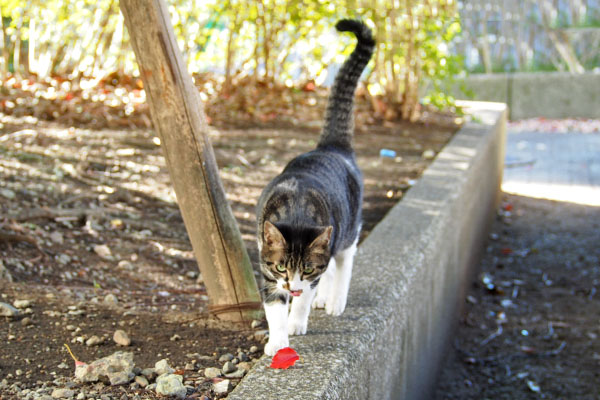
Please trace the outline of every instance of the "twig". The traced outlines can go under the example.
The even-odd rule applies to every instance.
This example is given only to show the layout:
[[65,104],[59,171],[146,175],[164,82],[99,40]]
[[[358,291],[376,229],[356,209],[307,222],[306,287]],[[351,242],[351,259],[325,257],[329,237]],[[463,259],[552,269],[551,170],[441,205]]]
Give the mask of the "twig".
[[495,332],[488,336],[488,337],[481,341],[480,345],[483,346],[485,345],[497,337],[502,334],[503,330],[502,326],[500,325]]
[[20,234],[9,233],[0,231],[0,242],[12,242],[16,243],[21,242],[25,242],[30,244],[36,248],[45,258],[46,254],[44,251],[39,245],[35,239],[29,236]]

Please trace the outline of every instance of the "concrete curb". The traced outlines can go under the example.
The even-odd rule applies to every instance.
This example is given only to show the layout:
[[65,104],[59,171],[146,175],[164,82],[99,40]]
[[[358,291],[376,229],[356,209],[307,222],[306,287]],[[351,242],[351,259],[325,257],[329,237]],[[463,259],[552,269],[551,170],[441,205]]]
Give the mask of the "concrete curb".
[[[502,102],[508,104],[510,111],[510,120],[536,117],[557,118],[600,118],[600,72],[588,72],[580,74],[573,74],[565,72],[537,72],[535,73],[512,73],[478,74],[469,75],[464,81],[465,86],[472,92],[476,100]],[[457,85],[453,90],[457,98],[465,95]]]
[[473,265],[477,262],[497,202],[502,175],[507,110],[504,104],[465,102],[480,124],[469,124],[460,130],[425,172],[421,179],[375,228],[359,248],[355,261],[348,306],[341,317],[330,317],[321,310],[311,313],[307,336],[291,337],[291,345],[304,358],[301,367],[287,370],[269,369],[270,357],[263,357],[229,396],[229,400],[268,399],[426,399],[432,391],[438,368]]

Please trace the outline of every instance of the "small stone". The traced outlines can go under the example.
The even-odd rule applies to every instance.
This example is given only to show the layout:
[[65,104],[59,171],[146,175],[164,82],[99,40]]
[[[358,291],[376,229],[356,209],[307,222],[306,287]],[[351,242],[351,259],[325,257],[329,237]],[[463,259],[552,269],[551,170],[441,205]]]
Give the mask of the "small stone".
[[62,244],[64,243],[64,238],[61,232],[59,231],[53,231],[49,236],[53,243]]
[[9,189],[3,188],[1,189],[0,190],[0,195],[10,200],[14,199],[16,196],[15,192]]
[[220,362],[225,362],[233,360],[234,356],[230,353],[225,353],[227,354],[223,354],[219,359]]
[[181,339],[181,336],[177,334],[174,334],[170,339],[170,341],[177,341]]
[[110,293],[104,297],[103,302],[106,305],[112,307],[117,305],[118,304],[118,300],[116,296],[114,294]]
[[125,260],[121,260],[118,264],[118,267],[129,271],[133,271],[135,268],[133,264],[129,261]]
[[128,346],[131,344],[131,340],[127,333],[124,331],[119,329],[114,332],[113,339],[118,345],[123,346]]
[[142,368],[141,374],[149,380],[152,380],[156,378],[157,374],[155,369],[153,368],[144,368],[143,370]]
[[243,378],[246,373],[246,371],[242,369],[239,369],[235,371],[227,374],[225,376],[228,378],[239,379]]
[[74,396],[75,392],[73,390],[64,388],[58,388],[53,390],[51,396],[55,399],[69,398]]
[[109,377],[109,378],[111,385],[122,385],[128,383],[134,378],[134,374],[132,372],[126,371],[120,371],[113,374]]
[[148,379],[144,376],[136,376],[135,379],[135,381],[140,387],[145,388],[149,383]]
[[262,322],[258,320],[253,320],[251,323],[251,328],[254,329],[260,327],[262,324]]
[[224,394],[230,391],[232,388],[231,382],[227,379],[224,380],[213,384],[213,391],[217,394]]
[[225,363],[222,369],[223,374],[227,374],[236,371],[237,369],[236,365],[230,361],[229,361]]
[[195,370],[195,368],[194,363],[186,363],[184,367],[185,370],[191,371]]
[[93,335],[93,336],[86,340],[85,344],[89,347],[98,345],[103,343],[104,341],[104,339],[96,335]]
[[30,307],[32,304],[31,300],[22,299],[20,300],[16,300],[13,302],[13,306],[19,309],[24,309]]
[[240,362],[237,366],[238,370],[241,369],[245,370],[247,372],[252,368],[252,364],[249,362]]
[[64,362],[61,362],[57,367],[60,369],[68,369],[71,367]]
[[258,347],[254,345],[250,347],[249,352],[251,353],[255,353],[259,351]]
[[221,376],[221,370],[217,368],[211,367],[209,367],[205,369],[204,372],[205,377],[211,379]]
[[103,244],[101,245],[94,245],[93,247],[93,251],[99,256],[103,259],[108,260],[112,260],[113,258],[110,248],[107,245]]
[[243,362],[244,361],[249,361],[249,359],[248,355],[244,352],[240,352],[242,351],[238,352],[237,357],[238,360]]
[[166,359],[163,359],[155,363],[155,367],[154,368],[157,375],[170,374],[171,374],[175,371],[168,363]]
[[33,324],[33,322],[30,317],[26,317],[21,320],[21,325],[24,326],[28,326]]
[[183,376],[169,373],[168,374],[162,375],[157,378],[156,387],[156,393],[169,396],[175,396],[179,398],[183,398],[187,395],[187,390],[183,384]]
[[6,303],[0,302],[0,316],[9,317],[14,317],[18,315],[19,315],[20,311],[16,308],[11,305]]
[[430,160],[434,158],[435,158],[436,152],[430,149],[426,149],[422,154],[422,158],[427,159],[425,160]]
[[268,334],[268,330],[259,330],[254,333],[254,338],[257,340],[261,340],[267,337]]

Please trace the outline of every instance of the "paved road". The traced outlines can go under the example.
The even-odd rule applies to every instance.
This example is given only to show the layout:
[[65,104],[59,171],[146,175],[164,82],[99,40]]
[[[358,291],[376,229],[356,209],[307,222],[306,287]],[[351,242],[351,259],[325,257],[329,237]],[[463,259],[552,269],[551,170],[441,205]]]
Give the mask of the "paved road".
[[537,198],[545,198],[582,204],[600,206],[600,133],[581,133],[577,132],[563,133],[533,132],[509,132],[507,136],[506,165],[502,189],[506,192]]

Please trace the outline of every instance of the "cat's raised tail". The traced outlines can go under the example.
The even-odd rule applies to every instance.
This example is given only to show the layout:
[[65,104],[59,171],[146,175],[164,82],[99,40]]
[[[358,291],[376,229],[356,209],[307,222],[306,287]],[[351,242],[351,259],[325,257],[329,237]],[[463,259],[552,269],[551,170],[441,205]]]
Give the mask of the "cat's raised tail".
[[356,47],[337,73],[332,87],[326,112],[325,121],[318,147],[327,147],[331,146],[346,150],[352,150],[353,122],[353,113],[354,95],[358,82],[363,71],[372,56],[375,44],[370,28],[359,20],[343,19],[336,23],[336,29],[341,32],[353,32],[358,40]]

